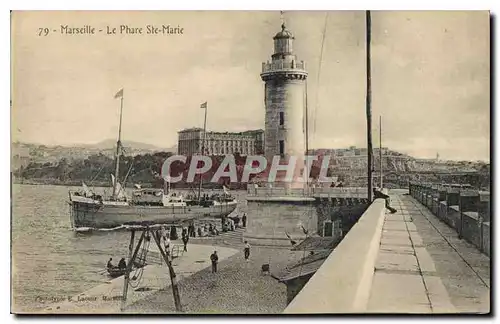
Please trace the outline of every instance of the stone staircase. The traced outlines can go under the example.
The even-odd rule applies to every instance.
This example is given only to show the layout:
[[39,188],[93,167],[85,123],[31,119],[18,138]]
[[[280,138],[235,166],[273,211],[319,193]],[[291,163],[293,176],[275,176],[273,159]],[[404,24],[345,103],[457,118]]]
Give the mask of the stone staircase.
[[[217,229],[221,232],[218,236],[200,237],[190,238],[189,243],[196,244],[208,244],[216,246],[218,245],[233,246],[243,246],[243,233],[245,232],[246,228],[236,228],[235,231],[222,232],[220,228]],[[182,240],[173,241],[174,244],[182,245]]]
[[244,233],[246,229],[244,228],[236,228],[235,231],[230,231],[223,233],[222,232],[219,236],[226,245],[238,246],[243,244],[243,233]]

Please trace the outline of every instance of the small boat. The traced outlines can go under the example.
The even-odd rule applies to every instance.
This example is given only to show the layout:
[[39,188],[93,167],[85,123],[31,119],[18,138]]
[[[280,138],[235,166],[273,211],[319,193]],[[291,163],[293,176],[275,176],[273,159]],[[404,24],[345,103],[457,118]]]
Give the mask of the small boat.
[[[110,277],[111,276],[112,278],[116,278],[125,274],[126,272],[126,268],[120,268],[115,266],[111,268],[107,268],[107,271]],[[137,269],[145,267],[148,264],[144,261],[137,260],[135,261],[134,261],[132,269],[130,270],[131,272]]]
[[108,268],[107,271],[110,277],[111,276],[112,278],[116,278],[121,276],[125,274],[127,270],[122,268],[122,269],[115,267],[111,268]]

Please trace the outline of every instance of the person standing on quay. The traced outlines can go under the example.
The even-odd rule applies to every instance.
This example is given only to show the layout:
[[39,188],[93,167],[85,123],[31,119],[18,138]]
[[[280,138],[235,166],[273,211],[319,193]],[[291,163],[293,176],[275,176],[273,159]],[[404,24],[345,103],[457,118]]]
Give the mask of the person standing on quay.
[[244,256],[246,261],[248,261],[250,254],[250,246],[248,242],[246,241],[245,240]]
[[185,234],[182,238],[182,240],[184,244],[184,252],[187,252],[187,244],[189,240],[189,237],[186,232],[186,236]]
[[217,272],[217,268],[218,258],[217,253],[215,250],[211,256],[210,256],[212,267],[212,273],[216,273]]
[[170,250],[171,252],[170,245],[171,243],[169,235],[168,234],[165,238],[164,243],[165,255],[166,253],[167,258],[170,258]]
[[245,212],[242,217],[242,224],[243,228],[246,228],[247,217]]

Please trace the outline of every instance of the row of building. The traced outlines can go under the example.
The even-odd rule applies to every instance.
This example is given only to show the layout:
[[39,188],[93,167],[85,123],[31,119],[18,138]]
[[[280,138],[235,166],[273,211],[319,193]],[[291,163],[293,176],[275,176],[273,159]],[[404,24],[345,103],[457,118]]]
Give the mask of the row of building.
[[[239,154],[243,156],[250,155],[262,155],[265,151],[265,146],[264,130],[259,129],[240,132],[207,132],[205,139],[205,150],[204,155],[216,155]],[[450,167],[457,166],[457,162],[447,162],[436,159],[417,159],[411,156],[385,148],[381,148],[382,158],[382,166],[384,170],[401,172],[410,171],[424,171],[449,170]],[[315,155],[330,156],[330,164],[335,171],[340,172],[348,172],[352,173],[356,170],[365,170],[367,166],[367,148],[352,147],[337,149],[318,149],[310,150],[309,154]],[[188,128],[178,132],[178,154],[187,156],[200,154],[203,141],[203,128]],[[374,165],[378,168],[380,164],[380,148],[374,148]],[[464,165],[457,169],[464,170]]]
[[204,155],[225,155],[229,154],[252,155],[259,155],[264,153],[264,129],[252,130],[241,132],[206,132],[205,135],[202,128],[191,128],[178,131],[178,154],[187,156],[200,154],[204,140]]

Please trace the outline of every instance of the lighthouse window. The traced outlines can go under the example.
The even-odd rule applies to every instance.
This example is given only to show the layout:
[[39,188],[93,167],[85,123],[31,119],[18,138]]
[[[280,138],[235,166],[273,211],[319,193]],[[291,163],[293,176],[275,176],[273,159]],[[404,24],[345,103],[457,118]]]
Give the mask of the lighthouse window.
[[281,156],[284,156],[285,146],[284,140],[280,140],[279,143],[279,151]]
[[284,125],[284,112],[279,112],[279,125],[282,126]]

